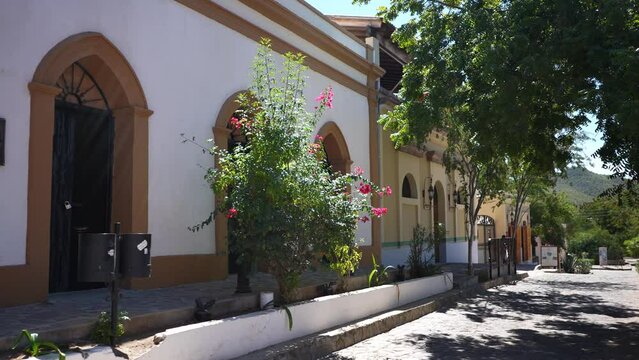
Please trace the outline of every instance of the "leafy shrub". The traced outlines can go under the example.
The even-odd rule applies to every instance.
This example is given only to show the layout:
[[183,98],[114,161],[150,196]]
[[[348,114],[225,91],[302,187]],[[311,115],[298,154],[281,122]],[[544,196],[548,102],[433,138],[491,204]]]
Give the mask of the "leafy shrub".
[[594,228],[586,231],[578,233],[568,242],[568,253],[578,254],[587,253],[587,257],[593,259],[598,259],[598,248],[602,246],[607,246],[612,243],[613,239],[612,235],[606,230],[599,228]]
[[609,233],[607,230],[597,227],[577,233],[569,242],[568,247],[568,252],[575,254],[580,254],[587,253],[586,257],[595,261],[595,264],[598,264],[599,247],[607,247],[607,258],[610,260],[619,260],[623,259],[623,248],[617,238]]
[[[428,234],[426,229],[424,226],[417,224],[413,230],[413,237],[410,243],[410,250],[407,262],[409,269],[409,274],[411,278],[415,278],[433,275],[440,272],[440,267],[432,263],[434,256],[433,249],[438,246],[442,236],[442,226],[436,226],[434,234]],[[427,259],[428,253],[430,255]]]
[[567,253],[565,257],[563,259],[561,263],[561,266],[564,272],[569,273],[574,273],[575,271],[575,266],[576,258],[573,254],[569,253]]
[[591,270],[594,263],[594,261],[590,259],[582,258],[576,260],[574,266],[574,272],[580,274],[589,274]]
[[[98,316],[96,324],[91,333],[91,339],[98,343],[103,344],[107,344],[110,342],[111,328],[111,322],[110,313],[102,311]],[[125,322],[130,320],[126,311],[120,311],[118,318],[118,323],[116,326],[116,337],[120,337],[124,335],[126,331],[124,323]]]
[[621,260],[623,259],[624,251],[622,247],[622,246],[615,242],[616,243],[611,243],[607,245],[607,259],[610,260]]
[[[228,124],[248,140],[245,144],[239,144],[229,150],[215,146],[208,151],[216,158],[217,167],[208,168],[206,179],[215,194],[225,194],[224,199],[216,205],[215,214],[224,214],[235,223],[230,234],[234,240],[228,244],[238,256],[238,262],[260,262],[277,280],[281,300],[285,303],[292,301],[301,276],[320,256],[325,256],[333,263],[345,261],[344,265],[334,265],[333,269],[343,274],[355,267],[355,238],[358,222],[368,222],[372,216],[380,217],[387,212],[387,208],[375,208],[370,205],[371,196],[386,196],[391,194],[391,188],[380,188],[363,177],[363,171],[356,166],[352,173],[342,174],[330,170],[321,137],[312,138],[313,133],[325,110],[333,107],[333,90],[329,86],[316,99],[315,111],[309,112],[304,93],[306,83],[304,55],[287,53],[282,67],[277,66],[273,58],[269,40],[263,39],[252,67],[253,80],[248,92],[239,97],[240,112]],[[196,231],[212,221],[213,213],[206,220],[191,228]]]
[[636,237],[625,241],[623,242],[627,254],[630,256],[635,258],[639,258],[639,236]]
[[343,245],[339,246],[336,246],[332,253],[328,254],[327,258],[329,261],[329,268],[338,274],[339,278],[337,286],[337,291],[340,292],[347,291],[347,279],[357,268],[361,259],[362,255],[356,246]]
[[594,262],[592,259],[585,258],[586,253],[582,254],[582,258],[578,258],[573,254],[567,253],[562,261],[561,265],[565,273],[589,274]]

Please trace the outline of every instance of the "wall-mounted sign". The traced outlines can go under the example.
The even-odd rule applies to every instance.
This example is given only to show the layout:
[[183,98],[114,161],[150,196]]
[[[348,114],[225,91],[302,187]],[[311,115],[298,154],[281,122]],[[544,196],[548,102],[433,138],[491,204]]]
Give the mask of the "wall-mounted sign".
[[6,121],[4,118],[0,118],[0,166],[4,166],[5,164],[5,137]]

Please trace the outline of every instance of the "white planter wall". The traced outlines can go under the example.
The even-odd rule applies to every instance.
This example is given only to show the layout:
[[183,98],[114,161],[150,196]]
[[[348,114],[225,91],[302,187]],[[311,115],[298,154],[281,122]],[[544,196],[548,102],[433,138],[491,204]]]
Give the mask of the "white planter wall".
[[396,284],[379,286],[347,293],[317,298],[308,302],[289,306],[293,319],[293,328],[289,331],[286,311],[278,309],[263,311],[226,319],[194,324],[167,330],[165,340],[137,359],[143,360],[184,359],[227,359],[237,357],[273,345],[358,320],[452,289],[453,273],[445,273],[440,275],[406,281]]

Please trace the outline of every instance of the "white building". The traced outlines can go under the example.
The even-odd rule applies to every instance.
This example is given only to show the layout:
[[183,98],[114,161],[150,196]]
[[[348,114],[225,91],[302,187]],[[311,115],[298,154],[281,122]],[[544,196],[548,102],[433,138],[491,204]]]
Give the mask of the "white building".
[[[5,160],[0,172],[0,307],[46,300],[49,292],[82,289],[74,280],[75,234],[79,231],[98,232],[109,231],[114,221],[121,221],[123,232],[147,232],[153,234],[153,276],[126,284],[136,289],[226,278],[228,271],[225,218],[219,217],[206,229],[195,234],[186,229],[213,211],[214,197],[204,180],[202,167],[211,166],[210,158],[181,141],[181,132],[203,140],[211,136],[219,146],[225,146],[228,137],[227,120],[235,109],[234,98],[249,86],[249,69],[261,37],[271,38],[275,52],[298,51],[305,53],[310,67],[307,93],[314,96],[331,84],[335,93],[334,108],[325,115],[317,130],[325,138],[329,158],[334,167],[348,171],[353,164],[362,167],[376,183],[379,179],[376,82],[384,71],[372,62],[372,48],[300,0],[176,0],[132,1],[118,0],[3,1],[0,8],[0,118],[6,119]],[[380,224],[378,220],[361,226],[359,235],[365,239],[365,260],[381,249]]]

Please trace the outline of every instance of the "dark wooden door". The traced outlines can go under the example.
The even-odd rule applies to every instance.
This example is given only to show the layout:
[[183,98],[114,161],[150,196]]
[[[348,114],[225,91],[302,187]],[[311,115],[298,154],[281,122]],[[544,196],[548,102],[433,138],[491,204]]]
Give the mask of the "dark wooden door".
[[114,124],[110,111],[80,105],[57,101],[55,111],[55,125],[53,147],[51,223],[49,292],[71,291],[102,286],[104,284],[84,284],[77,281],[78,232],[97,233],[110,231],[112,175]]

